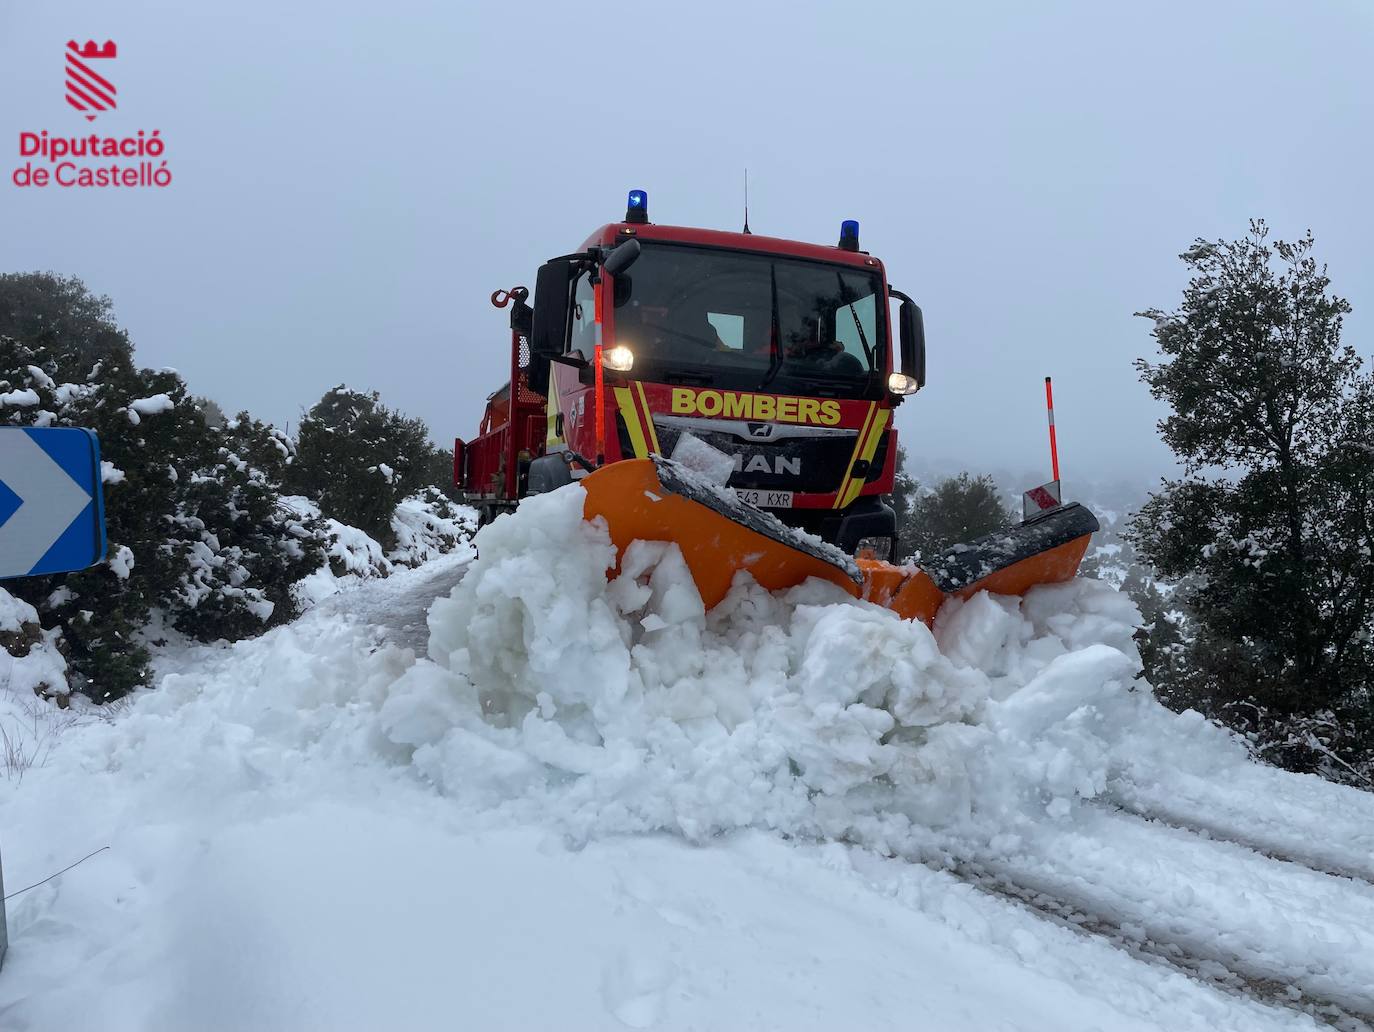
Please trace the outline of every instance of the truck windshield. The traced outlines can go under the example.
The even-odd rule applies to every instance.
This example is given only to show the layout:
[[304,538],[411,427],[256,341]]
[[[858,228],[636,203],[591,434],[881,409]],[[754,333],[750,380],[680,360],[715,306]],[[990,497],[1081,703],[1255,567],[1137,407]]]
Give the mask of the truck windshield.
[[856,397],[881,389],[887,347],[881,276],[858,268],[769,255],[645,242],[640,259],[616,281],[614,308],[614,342],[632,349],[636,378],[775,393]]

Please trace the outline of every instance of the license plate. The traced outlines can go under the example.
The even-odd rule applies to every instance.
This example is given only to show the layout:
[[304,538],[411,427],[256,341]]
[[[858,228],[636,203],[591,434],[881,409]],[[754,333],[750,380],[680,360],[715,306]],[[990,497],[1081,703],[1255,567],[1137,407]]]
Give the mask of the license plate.
[[776,491],[749,489],[737,489],[736,493],[739,498],[752,505],[762,508],[793,508],[793,491]]

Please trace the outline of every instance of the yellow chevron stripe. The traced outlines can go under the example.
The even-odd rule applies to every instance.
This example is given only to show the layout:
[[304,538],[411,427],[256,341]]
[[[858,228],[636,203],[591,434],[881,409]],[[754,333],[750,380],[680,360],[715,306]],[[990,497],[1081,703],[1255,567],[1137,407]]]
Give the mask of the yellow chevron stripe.
[[844,477],[836,494],[836,499],[832,507],[837,509],[842,508],[846,505],[845,499],[848,495],[852,480],[852,471],[854,464],[858,461],[877,408],[877,403],[871,403],[859,434],[856,439],[855,448],[847,463]]
[[641,409],[648,440],[652,453],[662,454],[656,432],[656,428],[653,422],[652,414],[643,385],[642,381],[635,381],[634,385],[642,405]]
[[613,388],[619,412],[624,420],[636,458],[646,458],[650,454],[631,390],[625,386]]
[[[860,461],[872,462],[890,416],[890,409],[879,409],[873,421],[859,457]],[[866,482],[866,477],[853,477],[840,507],[846,507],[859,497]]]

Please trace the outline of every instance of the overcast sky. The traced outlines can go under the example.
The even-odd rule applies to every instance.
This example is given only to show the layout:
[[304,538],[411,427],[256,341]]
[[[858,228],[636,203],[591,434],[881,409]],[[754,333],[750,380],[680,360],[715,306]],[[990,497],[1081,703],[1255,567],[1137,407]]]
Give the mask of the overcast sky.
[[[884,259],[892,284],[923,304],[929,342],[929,386],[896,419],[906,448],[940,465],[1046,471],[1042,376],[1053,373],[1065,480],[1082,475],[1153,478],[1169,464],[1153,428],[1160,414],[1130,365],[1153,346],[1139,308],[1175,305],[1186,276],[1176,256],[1196,237],[1240,236],[1254,215],[1288,238],[1312,228],[1337,289],[1356,306],[1345,336],[1366,357],[1374,350],[1374,5],[1362,0],[1292,3],[805,4],[787,3],[335,4],[42,3],[0,0],[0,271],[56,269],[111,297],[144,365],[177,367],[195,392],[285,425],[336,382],[378,390],[387,403],[427,420],[437,441],[475,434],[485,396],[506,378],[505,318],[487,303],[493,289],[530,284],[540,260],[575,248],[594,227],[622,216],[627,188],[647,189],[653,221],[739,229],[742,169],[749,167],[754,231],[831,244],[843,218],[861,221],[863,247]],[[10,183],[22,130],[79,135],[89,128],[63,101],[63,47],[68,38],[115,39],[119,109],[94,123],[101,134],[161,130],[175,183],[166,190],[17,189]]]

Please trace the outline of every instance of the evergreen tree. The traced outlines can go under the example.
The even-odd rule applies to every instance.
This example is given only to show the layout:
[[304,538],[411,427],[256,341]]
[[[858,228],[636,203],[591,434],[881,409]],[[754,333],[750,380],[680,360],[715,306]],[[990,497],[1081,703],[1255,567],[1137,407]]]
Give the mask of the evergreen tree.
[[[1252,222],[1248,236],[1236,241],[1199,241],[1181,256],[1192,274],[1178,311],[1147,310],[1163,362],[1138,361],[1141,378],[1172,411],[1159,428],[1185,472],[1152,497],[1133,523],[1132,538],[1140,553],[1171,581],[1188,579],[1183,600],[1196,625],[1187,660],[1191,701],[1203,711],[1254,733],[1273,758],[1300,769],[1325,769],[1360,757],[1336,755],[1316,737],[1291,731],[1317,714],[1333,714],[1348,727],[1368,723],[1374,676],[1374,538],[1374,388],[1353,348],[1339,341],[1348,302],[1331,294],[1326,270],[1315,263],[1311,234],[1293,243],[1270,242],[1264,222]],[[1342,747],[1370,760],[1374,739],[1354,746],[1350,735],[1338,735]]]
[[317,500],[324,515],[362,529],[389,549],[395,544],[391,520],[398,502],[425,487],[450,483],[451,460],[430,442],[428,429],[422,420],[405,416],[382,405],[377,392],[359,392],[340,385],[328,391],[301,421],[296,444],[297,453],[288,480],[291,490]]
[[133,350],[126,333],[114,323],[111,302],[107,296],[94,296],[76,276],[63,277],[53,273],[0,273],[0,335],[44,349],[63,368],[84,379],[90,375],[97,363],[109,368],[111,363],[131,367]]
[[941,481],[929,493],[917,493],[910,503],[906,528],[902,533],[902,547],[920,559],[929,560],[956,544],[963,543],[1011,526],[1015,518],[1004,504],[995,481],[988,475],[973,476],[964,472]]

